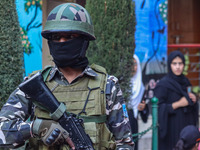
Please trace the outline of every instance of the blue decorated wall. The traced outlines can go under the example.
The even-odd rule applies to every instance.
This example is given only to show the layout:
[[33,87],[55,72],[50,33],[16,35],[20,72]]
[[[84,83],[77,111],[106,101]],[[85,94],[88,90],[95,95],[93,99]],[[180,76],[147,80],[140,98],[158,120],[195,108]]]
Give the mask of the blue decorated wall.
[[139,58],[142,66],[143,76],[143,80],[146,84],[151,78],[155,79],[158,79],[166,73],[167,69],[166,63],[167,55],[167,11],[168,1],[166,0],[132,0],[135,2],[136,23],[135,42],[136,44],[135,53]]
[[22,42],[24,54],[24,60],[25,76],[29,75],[32,71],[42,69],[42,39],[41,35],[42,25],[42,0],[16,0],[16,8],[17,10],[20,27],[21,33]]

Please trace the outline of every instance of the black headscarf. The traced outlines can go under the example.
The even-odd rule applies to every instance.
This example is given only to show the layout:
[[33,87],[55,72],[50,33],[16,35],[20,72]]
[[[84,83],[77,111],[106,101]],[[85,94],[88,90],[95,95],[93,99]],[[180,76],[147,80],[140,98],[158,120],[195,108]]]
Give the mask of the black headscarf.
[[160,82],[157,84],[168,88],[184,96],[185,96],[188,101],[190,105],[192,105],[194,104],[191,99],[190,99],[187,91],[187,87],[191,86],[191,85],[188,79],[182,74],[178,76],[173,73],[171,68],[171,64],[173,60],[177,57],[181,58],[183,62],[184,66],[185,64],[185,59],[183,54],[179,51],[174,51],[170,53],[168,57],[168,74],[163,78],[163,82]]
[[[191,99],[190,99],[187,91],[187,87],[191,85],[188,79],[182,74],[178,76],[174,74],[171,68],[171,64],[173,60],[177,57],[181,58],[183,62],[184,66],[185,65],[185,61],[184,56],[180,51],[174,51],[170,53],[168,57],[168,74],[164,77],[161,80],[157,85],[155,89],[155,91],[160,87],[165,87],[175,92],[179,95],[186,97],[189,103],[189,105],[193,105],[194,104]],[[159,112],[158,117],[160,121],[159,122],[160,128],[159,126],[160,133],[160,137],[163,138],[166,136],[167,132],[168,113],[169,109],[167,109],[168,105],[167,104],[163,104],[159,106]],[[154,94],[158,97],[161,97],[162,94],[166,94],[164,93],[156,93]],[[187,108],[184,108],[184,112],[187,112]]]

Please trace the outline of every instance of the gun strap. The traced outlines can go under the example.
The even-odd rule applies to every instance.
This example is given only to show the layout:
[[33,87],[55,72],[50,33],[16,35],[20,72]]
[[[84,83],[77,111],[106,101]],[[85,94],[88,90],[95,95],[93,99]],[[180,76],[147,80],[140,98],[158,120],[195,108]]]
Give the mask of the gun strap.
[[61,102],[58,108],[57,108],[55,112],[51,113],[50,116],[53,120],[57,121],[59,118],[60,120],[60,118],[66,110],[66,106],[62,103]]
[[80,116],[80,119],[81,117],[84,121],[84,123],[87,122],[93,122],[98,123],[102,123],[106,122],[107,116],[105,115],[101,115],[99,116]]
[[[32,125],[32,129],[31,130],[33,131],[31,131],[33,138],[34,136],[35,135],[39,135],[38,131],[39,131],[40,126],[42,122],[42,119],[34,119],[36,120],[32,123],[31,127]],[[33,125],[34,122],[34,127]]]

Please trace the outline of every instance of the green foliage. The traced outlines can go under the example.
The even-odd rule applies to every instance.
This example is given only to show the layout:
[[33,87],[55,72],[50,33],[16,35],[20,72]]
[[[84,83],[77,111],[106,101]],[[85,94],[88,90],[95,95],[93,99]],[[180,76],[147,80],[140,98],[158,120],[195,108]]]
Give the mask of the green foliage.
[[8,97],[11,93],[22,80],[24,71],[23,68],[23,50],[21,42],[19,25],[18,20],[18,18],[16,10],[15,1],[11,0],[1,0],[0,7],[0,37],[0,61],[1,59],[0,66],[0,83],[1,87],[0,94],[0,107],[4,104]]
[[87,0],[86,7],[91,16],[94,25],[94,29],[96,38],[96,40],[91,42],[88,50],[87,51],[87,55],[90,63],[95,63],[101,65],[107,69],[108,74],[115,75],[119,80],[119,82],[126,100],[128,100],[131,92],[130,82],[131,72],[131,68],[133,61],[133,57],[135,45],[134,41],[135,23],[135,6],[132,0],[125,0],[127,1],[121,0]]
[[32,51],[33,46],[32,45],[29,40],[27,33],[27,31],[23,28],[25,27],[20,27],[20,31],[21,35],[20,33],[22,42],[24,52],[29,55]]
[[[189,55],[187,54],[184,55],[185,61],[185,66],[183,72],[184,75],[188,75],[188,73],[190,62]],[[200,87],[198,86],[193,86],[192,88],[192,92],[193,92],[198,96],[196,97],[200,98]],[[197,70],[198,68],[199,70],[199,64],[198,64],[195,66]],[[197,57],[199,54],[200,53],[196,53]]]
[[186,53],[184,56],[185,60],[185,66],[183,72],[184,75],[188,75],[188,71],[190,62],[189,57]]

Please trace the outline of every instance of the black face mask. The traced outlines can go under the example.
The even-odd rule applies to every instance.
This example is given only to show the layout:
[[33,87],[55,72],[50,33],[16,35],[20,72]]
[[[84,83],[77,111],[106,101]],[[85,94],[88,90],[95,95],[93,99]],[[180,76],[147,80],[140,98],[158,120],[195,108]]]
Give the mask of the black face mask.
[[86,56],[85,58],[86,51],[88,47],[89,43],[90,42],[86,40],[81,38],[76,38],[78,39],[74,39],[64,42],[56,42],[49,40],[48,43],[50,51],[50,53],[52,56],[55,63],[57,67],[64,68],[62,67],[80,68],[85,68],[88,64],[88,60]]

